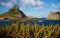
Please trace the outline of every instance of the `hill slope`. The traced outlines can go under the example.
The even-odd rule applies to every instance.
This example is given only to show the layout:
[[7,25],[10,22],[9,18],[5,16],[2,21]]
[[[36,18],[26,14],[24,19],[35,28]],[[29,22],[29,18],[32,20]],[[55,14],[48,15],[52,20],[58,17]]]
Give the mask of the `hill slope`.
[[27,18],[27,16],[20,10],[19,9],[19,8],[16,4],[14,7],[7,12],[3,14],[0,14],[0,20],[1,18],[4,19],[6,18],[11,19],[18,19],[23,18]]

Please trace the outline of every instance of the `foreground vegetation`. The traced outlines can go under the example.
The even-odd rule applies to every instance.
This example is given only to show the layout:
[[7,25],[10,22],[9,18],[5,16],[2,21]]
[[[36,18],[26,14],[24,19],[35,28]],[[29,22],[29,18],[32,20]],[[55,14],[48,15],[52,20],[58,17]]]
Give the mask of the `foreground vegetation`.
[[58,25],[54,25],[46,26],[42,25],[42,26],[36,24],[34,25],[26,24],[28,25],[20,24],[22,25],[14,24],[10,26],[8,26],[0,27],[0,38],[59,38],[60,34],[60,26]]

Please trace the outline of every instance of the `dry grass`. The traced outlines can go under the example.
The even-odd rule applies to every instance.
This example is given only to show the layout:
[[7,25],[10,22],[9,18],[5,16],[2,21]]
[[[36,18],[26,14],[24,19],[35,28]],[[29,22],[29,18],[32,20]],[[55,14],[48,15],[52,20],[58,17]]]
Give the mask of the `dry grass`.
[[19,24],[14,24],[10,26],[1,27],[0,30],[0,38],[58,38],[60,35],[60,26],[59,25],[55,25],[45,26],[41,26],[36,24],[34,25],[27,24],[26,27],[24,24],[18,25]]

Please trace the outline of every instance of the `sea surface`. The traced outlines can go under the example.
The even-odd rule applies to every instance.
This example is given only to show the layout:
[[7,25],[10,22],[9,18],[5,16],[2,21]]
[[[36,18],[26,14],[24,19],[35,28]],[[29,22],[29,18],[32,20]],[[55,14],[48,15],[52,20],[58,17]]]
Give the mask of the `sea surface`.
[[[27,25],[28,24],[32,25],[36,24],[43,25],[53,25],[57,24],[60,25],[60,20],[45,20],[45,18],[42,18],[38,19],[38,22],[31,22],[33,21],[29,22],[18,22],[18,24],[22,24]],[[0,20],[0,26],[12,25],[14,23],[12,21],[8,20]],[[36,19],[37,19],[37,18],[36,17]],[[33,18],[33,20],[34,20],[34,19]]]

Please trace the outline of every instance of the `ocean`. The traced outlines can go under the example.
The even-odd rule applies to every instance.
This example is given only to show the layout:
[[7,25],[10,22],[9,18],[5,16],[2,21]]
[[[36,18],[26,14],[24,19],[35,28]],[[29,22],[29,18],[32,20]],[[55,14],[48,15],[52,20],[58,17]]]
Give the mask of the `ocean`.
[[[41,19],[41,18],[37,21],[39,22],[31,22],[33,21],[29,22],[18,22],[19,26],[21,24],[27,25],[28,24],[32,25],[36,24],[43,25],[52,25],[53,23],[53,25],[57,24],[60,25],[60,20],[49,20]],[[12,21],[8,20],[0,20],[0,26],[12,25],[14,23]],[[33,20],[34,20],[34,19],[33,18]]]

